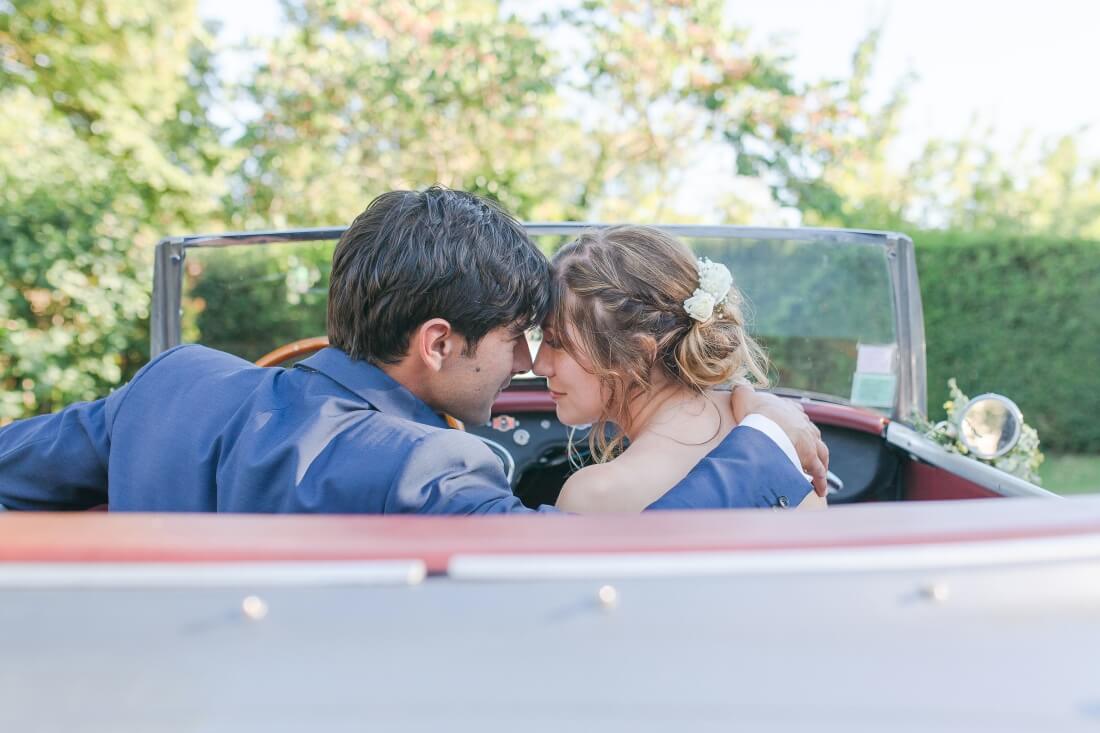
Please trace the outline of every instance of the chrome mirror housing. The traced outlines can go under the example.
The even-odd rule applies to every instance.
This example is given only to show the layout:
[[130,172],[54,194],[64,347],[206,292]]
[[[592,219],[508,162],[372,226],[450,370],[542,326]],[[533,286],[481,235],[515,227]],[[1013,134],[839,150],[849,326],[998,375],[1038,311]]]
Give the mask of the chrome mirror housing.
[[1023,425],[1022,413],[1014,402],[1006,397],[993,393],[986,393],[971,399],[960,412],[958,422],[958,438],[974,456],[988,460],[1002,456],[1014,448],[1020,439]]

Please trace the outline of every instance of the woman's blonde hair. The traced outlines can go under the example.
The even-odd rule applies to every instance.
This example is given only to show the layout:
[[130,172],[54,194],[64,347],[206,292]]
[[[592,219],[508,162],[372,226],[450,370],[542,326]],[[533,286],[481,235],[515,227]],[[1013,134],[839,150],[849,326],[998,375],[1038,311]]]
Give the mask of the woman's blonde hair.
[[[557,252],[552,261],[552,307],[549,324],[561,347],[597,376],[608,397],[600,420],[592,426],[588,442],[598,463],[611,459],[621,450],[629,420],[628,403],[652,393],[656,373],[695,392],[733,381],[751,380],[766,385],[767,358],[745,329],[741,293],[733,286],[724,307],[716,307],[713,316],[702,323],[689,316],[683,304],[701,284],[696,259],[687,246],[673,236],[652,227],[625,225],[587,231]],[[620,429],[609,437],[608,424],[613,423]]]

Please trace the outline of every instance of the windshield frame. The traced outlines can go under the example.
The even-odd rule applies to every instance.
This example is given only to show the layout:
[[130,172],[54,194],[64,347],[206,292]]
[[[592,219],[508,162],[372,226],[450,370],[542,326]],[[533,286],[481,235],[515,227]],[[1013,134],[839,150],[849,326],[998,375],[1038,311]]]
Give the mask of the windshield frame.
[[[745,239],[803,241],[824,244],[860,244],[884,248],[894,301],[893,308],[898,345],[898,385],[891,413],[892,419],[910,423],[915,415],[926,416],[926,364],[923,313],[913,242],[908,236],[895,232],[807,227],[777,228],[726,225],[653,225],[679,237],[733,237]],[[265,245],[339,240],[346,227],[322,227],[178,236],[160,240],[155,249],[151,323],[151,358],[181,343],[182,298],[184,266],[187,250],[198,248]],[[609,226],[601,223],[568,222],[560,223],[536,222],[524,224],[530,236],[573,236],[587,229]]]

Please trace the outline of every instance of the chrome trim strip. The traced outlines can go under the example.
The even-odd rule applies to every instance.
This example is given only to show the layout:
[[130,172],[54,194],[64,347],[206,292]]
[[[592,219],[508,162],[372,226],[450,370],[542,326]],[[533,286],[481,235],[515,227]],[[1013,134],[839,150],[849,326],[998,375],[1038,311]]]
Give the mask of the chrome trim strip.
[[474,555],[455,555],[449,563],[448,577],[461,581],[604,580],[614,579],[705,576],[772,575],[801,573],[930,570],[1092,560],[1100,559],[1100,534],[1068,537],[911,545],[736,552],[690,553]]
[[282,243],[324,241],[337,240],[342,236],[347,227],[331,227],[303,228],[283,230],[267,230],[190,235],[179,238],[187,248],[217,247]]
[[511,484],[515,473],[515,460],[510,451],[500,443],[484,436],[472,433],[477,438],[487,445],[497,458],[501,460],[503,469],[508,483]]
[[162,352],[179,344],[181,340],[181,317],[183,274],[183,264],[185,256],[185,248],[182,238],[162,240],[156,247],[154,258],[154,272],[150,326],[150,354],[153,359]]
[[897,341],[899,347],[897,392],[892,416],[894,420],[909,421],[915,413],[924,417],[927,411],[926,398],[926,373],[922,306],[916,272],[915,249],[912,240],[902,234],[890,233],[887,237],[887,258],[893,292]]
[[[735,236],[748,239],[814,241],[836,243],[861,243],[882,246],[887,236],[887,232],[825,228],[801,227],[797,228],[759,227],[732,225],[708,225],[652,224],[656,227],[675,235],[690,237],[720,237]],[[612,226],[607,223],[564,222],[560,223],[532,222],[524,224],[529,234],[537,236],[548,235],[572,235],[588,229]]]
[[[676,235],[707,237],[736,236],[745,238],[817,241],[882,245],[889,233],[869,230],[854,230],[831,228],[777,228],[728,225],[679,225],[654,224],[660,228]],[[186,235],[165,241],[179,241],[187,248],[210,247],[335,240],[341,237],[347,227],[319,227],[281,230],[267,230]],[[546,235],[572,235],[588,229],[606,227],[610,224],[595,222],[533,222],[524,224],[529,234],[537,236]]]
[[1001,495],[1011,497],[1040,497],[1061,499],[1062,497],[1036,485],[988,465],[962,455],[950,452],[918,432],[898,422],[891,422],[886,429],[886,441],[927,463],[944,469],[966,480],[970,481]]
[[21,588],[171,588],[255,586],[304,587],[343,586],[418,585],[428,574],[423,560],[386,560],[381,561],[269,562],[223,563],[141,563],[137,562],[119,563],[0,563],[0,589]]
[[[911,390],[910,409],[923,416],[927,416],[927,377],[926,344],[922,301],[914,241],[903,235],[899,235],[900,250],[904,255],[901,272],[902,293],[908,308],[898,316],[908,320],[908,340],[907,347],[910,358],[908,368],[910,372]],[[912,418],[912,412],[898,416],[903,422]]]

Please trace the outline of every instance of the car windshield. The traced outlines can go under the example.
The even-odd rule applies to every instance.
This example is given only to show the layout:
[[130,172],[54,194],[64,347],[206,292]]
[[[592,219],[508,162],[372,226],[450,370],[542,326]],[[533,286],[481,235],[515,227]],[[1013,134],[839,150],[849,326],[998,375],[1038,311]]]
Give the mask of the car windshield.
[[[895,307],[887,250],[882,237],[824,230],[749,230],[744,234],[730,234],[728,229],[676,229],[696,255],[727,264],[746,299],[750,330],[768,352],[773,387],[890,412],[897,386],[898,344]],[[181,334],[183,342],[202,343],[253,360],[284,343],[324,334],[329,267],[334,242],[295,242],[250,246],[197,247],[187,250],[183,288]],[[572,237],[572,233],[541,234],[534,228],[535,240],[549,255]]]

